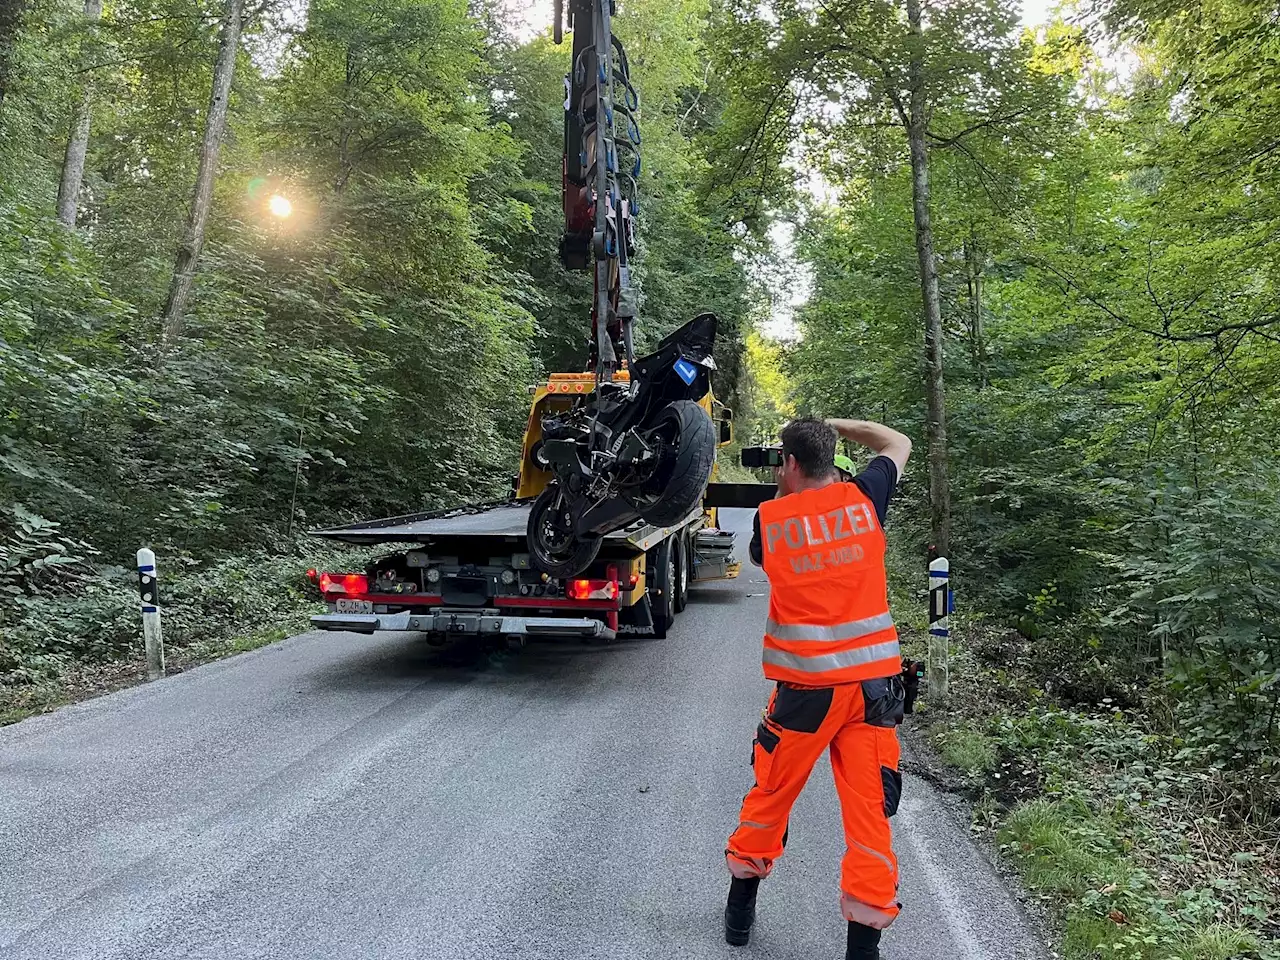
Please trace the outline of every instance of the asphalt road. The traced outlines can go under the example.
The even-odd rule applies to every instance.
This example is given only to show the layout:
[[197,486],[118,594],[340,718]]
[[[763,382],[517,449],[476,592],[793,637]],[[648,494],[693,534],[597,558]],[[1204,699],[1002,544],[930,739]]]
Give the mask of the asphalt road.
[[[748,566],[739,580],[700,587],[668,639],[601,646],[542,644],[489,661],[452,662],[414,637],[306,634],[246,655],[0,729],[0,958],[177,958],[307,960],[326,958],[792,958],[802,960],[844,957],[837,882],[842,840],[829,767],[823,760],[794,813],[788,853],[763,888],[753,945],[737,950],[721,942],[725,841],[750,780],[750,741],[769,688],[759,669],[759,632],[767,604],[759,572]],[[885,937],[884,960],[1020,960],[1043,957],[1028,922],[940,795],[910,775],[894,832],[901,860],[903,915]]]

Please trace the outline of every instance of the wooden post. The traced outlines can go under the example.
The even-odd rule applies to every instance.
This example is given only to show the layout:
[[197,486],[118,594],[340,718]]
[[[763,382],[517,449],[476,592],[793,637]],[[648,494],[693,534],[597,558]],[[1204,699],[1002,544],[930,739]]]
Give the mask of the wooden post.
[[149,680],[161,679],[165,674],[165,665],[159,606],[158,580],[155,553],[144,547],[137,552],[140,600],[143,620],[144,638]]
[[929,631],[927,681],[929,696],[940,704],[945,704],[948,697],[949,675],[949,615],[952,607],[949,580],[949,560],[943,556],[929,562]]

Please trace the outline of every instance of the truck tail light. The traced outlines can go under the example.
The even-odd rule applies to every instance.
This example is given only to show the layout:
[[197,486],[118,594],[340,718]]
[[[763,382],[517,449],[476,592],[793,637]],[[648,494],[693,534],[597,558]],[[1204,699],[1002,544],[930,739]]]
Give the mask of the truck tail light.
[[566,597],[575,600],[617,600],[619,593],[619,587],[616,580],[600,580],[576,579],[568,581],[566,588]]
[[340,594],[348,596],[359,596],[368,594],[369,590],[368,576],[357,574],[343,574],[321,573],[319,577],[319,584],[322,594]]

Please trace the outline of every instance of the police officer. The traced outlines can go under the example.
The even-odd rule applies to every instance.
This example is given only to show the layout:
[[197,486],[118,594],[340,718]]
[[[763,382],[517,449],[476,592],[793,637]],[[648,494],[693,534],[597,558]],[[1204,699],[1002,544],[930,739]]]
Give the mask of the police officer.
[[[898,916],[897,869],[888,820],[897,810],[901,787],[897,727],[903,716],[902,666],[897,635],[888,607],[883,526],[888,503],[912,448],[908,437],[881,424],[852,420],[804,419],[794,420],[781,430],[782,464],[774,470],[779,495],[759,507],[751,547],[752,562],[762,566],[771,584],[769,616],[764,630],[764,676],[777,682],[752,746],[755,782],[744,800],[740,820],[727,845],[726,861],[732,877],[725,917],[725,937],[730,944],[746,945],[754,919],[757,888],[784,851],[791,809],[819,757],[829,748],[847,844],[841,871],[841,908],[848,923],[846,960],[878,960],[880,933]],[[836,435],[871,448],[878,455],[849,483],[841,481],[835,453]]]

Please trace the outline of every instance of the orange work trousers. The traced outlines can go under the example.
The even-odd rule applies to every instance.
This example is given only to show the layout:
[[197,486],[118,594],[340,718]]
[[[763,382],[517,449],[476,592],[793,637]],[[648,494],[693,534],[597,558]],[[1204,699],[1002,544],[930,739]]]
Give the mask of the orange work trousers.
[[840,802],[846,845],[841,874],[841,907],[846,919],[884,930],[897,916],[898,865],[892,847],[889,819],[897,810],[901,792],[900,751],[896,728],[903,716],[903,685],[898,677],[813,688],[778,683],[752,746],[755,783],[744,799],[738,827],[727,842],[726,859],[732,875],[743,878],[767,876],[784,850],[791,810],[818,759],[828,747]]

